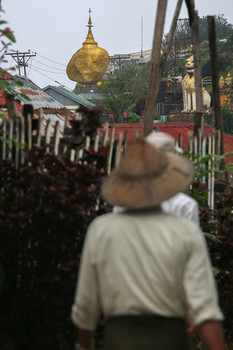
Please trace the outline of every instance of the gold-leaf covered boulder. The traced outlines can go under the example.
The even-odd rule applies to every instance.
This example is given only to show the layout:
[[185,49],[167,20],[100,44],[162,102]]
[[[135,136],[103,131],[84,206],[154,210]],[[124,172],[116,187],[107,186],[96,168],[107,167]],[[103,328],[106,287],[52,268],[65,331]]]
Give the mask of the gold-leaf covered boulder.
[[[109,64],[109,56],[108,52],[104,49],[99,47],[97,43],[94,39],[91,28],[92,26],[91,18],[90,13],[88,25],[89,29],[86,39],[82,44],[82,48],[77,51],[72,57],[68,63],[66,71],[69,79],[77,82],[79,85],[84,86],[96,84],[100,80],[101,80]],[[89,13],[92,12],[89,9]]]

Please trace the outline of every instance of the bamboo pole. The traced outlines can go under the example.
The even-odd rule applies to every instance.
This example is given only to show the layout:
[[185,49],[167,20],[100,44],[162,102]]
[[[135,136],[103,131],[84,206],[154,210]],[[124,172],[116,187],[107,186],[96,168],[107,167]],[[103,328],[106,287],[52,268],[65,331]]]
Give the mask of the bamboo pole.
[[160,80],[159,73],[160,69],[159,69],[161,57],[161,48],[163,32],[166,10],[167,4],[167,0],[159,0],[157,7],[157,12],[155,25],[153,42],[152,49],[152,53],[150,67],[148,87],[145,106],[145,110],[143,130],[144,135],[146,136],[152,131],[155,111],[155,107],[159,86]]
[[27,114],[26,121],[26,133],[25,137],[26,135],[26,140],[28,147],[29,151],[32,147],[32,116],[31,114]]
[[160,70],[160,80],[165,67],[165,66],[168,54],[171,47],[172,42],[178,19],[181,7],[183,0],[178,0],[177,3],[176,7],[175,12],[171,26],[164,49],[163,54],[161,59]]
[[198,16],[198,12],[194,11],[193,21],[191,25],[192,35],[193,52],[194,60],[194,69],[195,83],[196,105],[196,109],[193,113],[194,117],[194,134],[198,136],[200,130],[202,136],[204,133],[204,126],[203,107],[202,84],[202,77],[201,73],[200,52],[199,37]]
[[15,149],[15,162],[16,168],[19,168],[19,160],[20,148],[21,146],[19,144],[20,140],[19,137],[20,139],[19,132],[19,119],[16,119],[15,122],[15,142],[16,140]]
[[25,156],[24,149],[23,149],[25,146],[25,120],[26,119],[22,118],[20,120],[20,141],[21,145],[20,152],[20,163],[21,165],[24,164],[25,160]]
[[8,151],[8,159],[12,159],[13,145],[13,119],[10,119],[9,122],[9,136]]
[[204,129],[203,108],[202,85],[201,69],[200,58],[199,32],[198,19],[198,13],[195,9],[194,0],[186,0],[186,4],[188,9],[189,15],[189,23],[191,28],[192,38],[193,51],[194,61],[194,69],[195,83],[196,105],[196,111],[193,112],[194,120],[194,135],[198,135],[200,128],[202,136],[204,133]]
[[107,174],[110,174],[111,173],[112,165],[112,160],[114,144],[115,128],[114,126],[111,130],[110,137],[109,145],[109,149],[107,159]]
[[5,97],[8,113],[9,119],[15,118],[17,116],[17,112],[14,98],[16,97],[12,94],[5,91],[4,94],[5,92]]
[[54,154],[57,155],[59,154],[59,150],[60,136],[59,138],[60,130],[60,126],[59,121],[56,121],[55,125],[54,136]]
[[123,135],[122,130],[121,130],[118,135],[117,138],[116,152],[115,159],[115,168],[118,168],[120,163],[122,151],[122,149]]
[[2,136],[2,159],[5,160],[6,158],[6,141],[5,143],[7,136],[7,128],[8,122],[7,120],[3,120]]
[[209,43],[210,57],[210,61],[212,81],[213,101],[214,110],[215,118],[215,124],[216,130],[219,130],[220,134],[220,154],[224,154],[224,148],[223,129],[221,109],[220,101],[219,88],[219,83],[218,64],[218,60],[216,40],[216,36],[215,21],[214,16],[207,16],[208,26]]
[[156,20],[152,50],[152,55],[150,67],[149,81],[146,99],[145,113],[144,117],[143,134],[146,136],[152,131],[155,111],[155,107],[160,84],[161,79],[165,66],[167,58],[172,42],[173,37],[176,27],[177,21],[182,3],[183,0],[178,0],[176,7],[175,12],[172,23],[162,57],[161,56],[161,47],[163,31],[164,21],[166,10],[167,1],[163,0],[158,3]]
[[[45,143],[47,146],[50,142],[50,138],[51,138],[50,132],[51,120],[50,118],[46,121],[45,132]],[[46,152],[48,153],[50,152],[50,148],[48,145],[46,148]]]

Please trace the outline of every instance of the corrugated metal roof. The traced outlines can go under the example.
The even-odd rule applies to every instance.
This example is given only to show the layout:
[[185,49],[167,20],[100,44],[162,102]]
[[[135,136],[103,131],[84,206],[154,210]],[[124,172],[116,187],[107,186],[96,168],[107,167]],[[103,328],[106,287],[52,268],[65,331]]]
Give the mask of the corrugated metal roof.
[[[32,104],[34,109],[45,108],[53,108],[57,109],[64,108],[64,106],[60,103],[47,94],[46,92],[41,89],[30,80],[28,78],[20,76],[14,76],[8,81],[12,81],[14,85],[14,87],[17,93],[26,95],[30,100],[21,95],[19,98],[22,104],[27,103],[28,103]],[[17,85],[17,81],[23,84],[22,86]]]
[[52,88],[62,93],[75,101],[79,104],[86,107],[91,106],[95,107],[95,104],[85,99],[81,96],[76,94],[62,87],[49,86]]
[[56,122],[59,121],[60,136],[63,136],[64,130],[65,120],[66,116],[58,113],[57,114],[53,113],[54,114],[44,114],[42,121],[42,126],[41,128],[42,136],[45,132],[45,128],[49,119],[51,120],[51,124],[50,131],[51,136],[53,135]]
[[0,69],[0,79],[5,79],[3,80],[8,79],[10,79],[12,76],[10,73],[5,70],[1,68]]
[[[42,135],[44,131],[47,119],[51,119],[51,130],[50,134],[53,135],[56,121],[59,121],[60,127],[60,135],[63,135],[65,121],[68,110],[60,103],[50,96],[44,91],[41,89],[29,79],[27,77],[19,76],[13,76],[9,73],[2,70],[5,72],[2,76],[2,78],[12,83],[12,86],[16,93],[21,94],[16,97],[20,99],[21,103],[22,104],[16,103],[17,112],[18,116],[22,116],[23,104],[32,104],[34,111],[34,118],[37,119],[38,117],[38,111],[41,107],[44,112],[42,123]],[[0,104],[5,106],[5,100],[4,91],[0,89]],[[4,109],[0,109],[0,117],[8,118],[8,112]],[[1,73],[1,67],[0,70]]]

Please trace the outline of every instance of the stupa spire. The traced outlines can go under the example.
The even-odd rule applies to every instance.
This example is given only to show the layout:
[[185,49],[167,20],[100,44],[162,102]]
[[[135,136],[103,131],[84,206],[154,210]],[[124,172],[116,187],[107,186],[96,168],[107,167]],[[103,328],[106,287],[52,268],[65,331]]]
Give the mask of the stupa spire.
[[95,84],[100,80],[101,80],[108,66],[109,62],[109,56],[108,52],[104,49],[98,46],[97,42],[94,39],[91,28],[93,27],[91,17],[91,9],[89,8],[88,32],[86,39],[83,43],[81,48],[72,56],[67,66],[66,72],[70,80],[76,81],[79,86],[89,86]]
[[91,28],[93,27],[91,17],[91,10],[89,7],[89,18],[87,27],[89,28],[88,31],[88,33],[86,39],[83,43],[83,47],[85,45],[93,45],[97,46],[97,42],[95,41],[92,33],[92,29]]

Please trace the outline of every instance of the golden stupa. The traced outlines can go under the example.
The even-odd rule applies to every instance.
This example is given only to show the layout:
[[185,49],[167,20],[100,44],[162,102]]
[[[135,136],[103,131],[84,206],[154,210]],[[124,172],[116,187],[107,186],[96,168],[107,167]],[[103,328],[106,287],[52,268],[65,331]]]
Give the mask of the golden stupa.
[[101,80],[109,64],[109,56],[108,52],[104,49],[99,47],[97,43],[94,39],[91,28],[92,27],[91,14],[91,10],[89,9],[88,33],[86,39],[83,43],[81,48],[73,55],[68,64],[66,70],[69,79],[77,82],[78,86],[89,86],[97,84],[98,81]]

